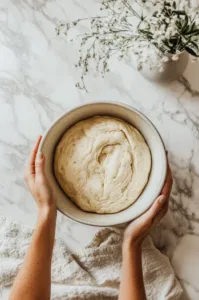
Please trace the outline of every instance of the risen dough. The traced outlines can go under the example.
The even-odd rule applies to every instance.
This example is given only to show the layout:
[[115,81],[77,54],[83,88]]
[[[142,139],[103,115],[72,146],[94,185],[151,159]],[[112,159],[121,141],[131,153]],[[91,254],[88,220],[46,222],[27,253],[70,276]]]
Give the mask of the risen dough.
[[97,116],[80,122],[71,127],[62,137],[56,149],[54,163],[55,175],[58,182],[64,191],[82,210],[91,212],[102,213],[114,213],[123,210],[135,202],[147,183],[151,167],[151,157],[149,149],[142,135],[133,127],[122,120],[106,116]]

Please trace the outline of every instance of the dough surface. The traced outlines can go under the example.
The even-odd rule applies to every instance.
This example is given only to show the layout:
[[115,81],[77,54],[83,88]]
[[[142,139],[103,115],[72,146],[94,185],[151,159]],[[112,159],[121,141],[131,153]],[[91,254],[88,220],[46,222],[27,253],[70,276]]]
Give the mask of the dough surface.
[[141,134],[132,126],[120,119],[106,116],[97,116],[79,122],[66,131],[58,144],[55,152],[54,165],[55,176],[59,184],[63,190],[78,207],[85,211],[93,212],[102,214],[105,213],[116,213],[130,206],[139,196],[143,190],[148,180],[151,168],[151,157],[149,148]]

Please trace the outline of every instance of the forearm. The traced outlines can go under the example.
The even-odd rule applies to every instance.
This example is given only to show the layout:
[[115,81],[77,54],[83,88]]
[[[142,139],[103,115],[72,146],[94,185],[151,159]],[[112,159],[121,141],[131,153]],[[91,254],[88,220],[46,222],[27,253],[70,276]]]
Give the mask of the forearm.
[[123,257],[122,268],[121,281],[119,295],[119,300],[146,300],[145,288],[144,287],[142,268],[141,253],[141,246],[136,246],[124,245],[123,248]]
[[54,241],[56,221],[56,209],[46,209],[39,211],[37,222],[31,242],[23,264],[20,270],[14,283],[10,297],[10,300],[30,300],[41,299],[43,300],[50,299],[51,267],[51,263]]

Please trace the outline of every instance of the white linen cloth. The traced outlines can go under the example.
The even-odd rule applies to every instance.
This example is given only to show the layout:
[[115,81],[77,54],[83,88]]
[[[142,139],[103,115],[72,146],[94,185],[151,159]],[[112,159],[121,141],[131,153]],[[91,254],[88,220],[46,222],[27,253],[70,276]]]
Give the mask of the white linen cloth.
[[[122,260],[121,249],[123,230],[111,228],[102,228],[95,236],[91,243],[77,253],[70,253],[65,243],[60,240],[56,240],[54,249],[52,265],[52,292],[51,299],[74,300],[97,300],[106,299],[110,300],[118,298],[118,291],[120,279],[121,262]],[[143,244],[142,261],[143,267],[145,288],[148,300],[176,300],[181,298],[182,290],[174,274],[173,270],[167,257],[160,253],[154,246],[150,237],[148,237]],[[8,286],[12,284],[23,261],[33,232],[33,230],[4,217],[0,217],[0,286]]]

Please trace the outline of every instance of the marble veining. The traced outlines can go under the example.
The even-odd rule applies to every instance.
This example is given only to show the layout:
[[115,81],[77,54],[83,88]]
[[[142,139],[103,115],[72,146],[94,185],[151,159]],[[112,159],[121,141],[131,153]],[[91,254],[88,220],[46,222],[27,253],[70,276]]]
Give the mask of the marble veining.
[[[134,69],[130,59],[122,61],[112,60],[111,71],[102,78],[91,73],[86,79],[88,94],[75,88],[79,75],[74,66],[77,59],[78,51],[76,44],[68,44],[56,36],[55,27],[60,21],[70,21],[74,19],[96,15],[99,9],[100,0],[89,0],[85,1],[75,0],[17,0],[2,0],[0,4],[0,153],[0,213],[29,226],[34,226],[36,218],[36,206],[23,181],[24,165],[28,154],[37,136],[45,131],[54,119],[65,111],[77,105],[98,100],[117,100],[135,107],[144,113],[151,119],[162,135],[168,152],[174,179],[174,184],[170,201],[170,207],[168,215],[153,233],[154,242],[170,259],[175,271],[185,290],[185,299],[197,300],[199,296],[199,177],[199,63],[194,64],[190,62],[184,74],[176,81],[166,85],[157,85],[146,80]],[[59,214],[57,224],[57,236],[61,236],[68,242],[69,248],[77,250],[90,240],[97,228],[79,224]],[[7,299],[8,289],[0,291],[1,299]]]

